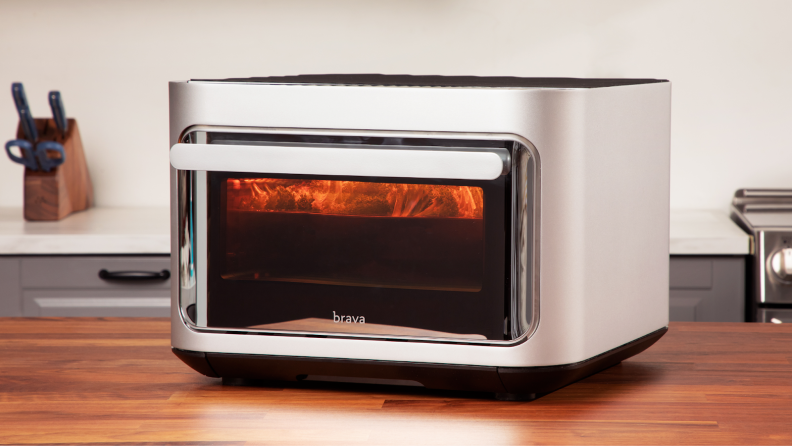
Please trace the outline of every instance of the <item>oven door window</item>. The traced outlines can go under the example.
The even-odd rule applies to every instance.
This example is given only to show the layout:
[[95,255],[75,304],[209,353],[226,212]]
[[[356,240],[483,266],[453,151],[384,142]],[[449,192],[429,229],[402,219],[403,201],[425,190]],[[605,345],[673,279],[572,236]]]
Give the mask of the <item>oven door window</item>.
[[506,289],[508,283],[506,242],[509,212],[506,176],[489,181],[353,177],[330,177],[209,172],[208,176],[209,204],[209,241],[207,322],[210,327],[304,332],[490,340],[504,340]]

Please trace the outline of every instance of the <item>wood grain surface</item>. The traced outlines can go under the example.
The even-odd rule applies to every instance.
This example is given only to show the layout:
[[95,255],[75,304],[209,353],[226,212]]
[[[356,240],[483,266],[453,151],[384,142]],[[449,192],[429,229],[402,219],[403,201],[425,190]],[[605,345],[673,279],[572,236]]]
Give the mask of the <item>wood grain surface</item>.
[[171,354],[168,319],[0,318],[0,444],[401,444],[792,444],[792,325],[717,323],[672,323],[666,336],[645,352],[610,369],[531,402],[500,402],[475,394],[433,391],[420,388],[323,383],[302,383],[284,387],[223,387],[219,380],[200,376]]
[[[39,135],[38,141],[55,141],[63,146],[66,159],[63,164],[48,172],[25,169],[24,184],[24,218],[30,221],[50,221],[62,219],[74,212],[85,210],[93,205],[93,189],[76,119],[67,119],[68,125],[65,134],[58,130],[53,119],[47,118],[36,118],[35,122]],[[17,138],[23,139],[23,131],[20,123],[17,132]]]

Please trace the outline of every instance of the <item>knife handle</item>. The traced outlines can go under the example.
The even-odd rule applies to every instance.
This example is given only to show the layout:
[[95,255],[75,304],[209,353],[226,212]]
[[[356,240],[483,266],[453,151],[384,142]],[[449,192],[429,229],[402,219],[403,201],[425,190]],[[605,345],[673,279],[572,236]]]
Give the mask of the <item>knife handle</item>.
[[16,108],[20,110],[24,109],[29,110],[29,107],[24,90],[23,83],[16,82],[12,84],[12,93]]
[[50,91],[48,96],[53,118],[57,127],[64,136],[67,131],[68,124],[60,92],[58,91]]
[[38,139],[38,136],[36,126],[31,114],[22,83],[12,83],[12,94],[20,119],[20,120],[26,139],[33,143]]

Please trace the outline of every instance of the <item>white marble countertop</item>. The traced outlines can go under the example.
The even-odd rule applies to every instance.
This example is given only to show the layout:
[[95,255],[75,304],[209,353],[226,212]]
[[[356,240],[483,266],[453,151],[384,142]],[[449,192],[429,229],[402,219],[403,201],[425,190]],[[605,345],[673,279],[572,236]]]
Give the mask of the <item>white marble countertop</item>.
[[670,255],[745,255],[750,254],[751,237],[734,223],[726,212],[698,210],[671,210],[670,223]]
[[59,221],[51,222],[30,222],[24,220],[22,208],[0,208],[0,255],[83,254],[170,254],[170,225],[168,208],[113,208],[97,207],[85,211],[74,213]]
[[[0,208],[0,255],[83,254],[170,254],[169,208],[106,208],[100,207],[73,214],[58,222],[28,222],[23,219],[21,208]],[[726,212],[690,210],[672,210],[670,222],[670,255],[745,255],[750,253],[750,237],[732,222]]]

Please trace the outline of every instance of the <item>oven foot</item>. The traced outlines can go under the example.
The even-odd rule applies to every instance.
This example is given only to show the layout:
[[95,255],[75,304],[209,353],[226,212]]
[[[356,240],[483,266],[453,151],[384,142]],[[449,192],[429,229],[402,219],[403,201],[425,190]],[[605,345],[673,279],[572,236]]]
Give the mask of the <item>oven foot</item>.
[[495,393],[495,399],[501,401],[532,401],[543,396],[543,394],[529,393]]

